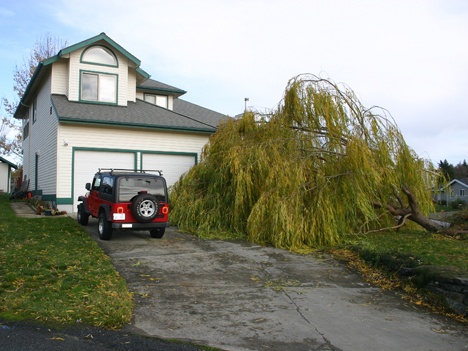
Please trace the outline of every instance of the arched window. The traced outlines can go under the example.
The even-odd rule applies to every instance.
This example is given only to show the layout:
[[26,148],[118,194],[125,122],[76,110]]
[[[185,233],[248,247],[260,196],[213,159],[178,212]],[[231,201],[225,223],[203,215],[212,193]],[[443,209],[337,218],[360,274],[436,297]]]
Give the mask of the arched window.
[[81,61],[87,63],[97,64],[101,65],[112,66],[117,67],[118,65],[117,59],[113,52],[106,48],[102,46],[92,46],[85,51],[82,55]]

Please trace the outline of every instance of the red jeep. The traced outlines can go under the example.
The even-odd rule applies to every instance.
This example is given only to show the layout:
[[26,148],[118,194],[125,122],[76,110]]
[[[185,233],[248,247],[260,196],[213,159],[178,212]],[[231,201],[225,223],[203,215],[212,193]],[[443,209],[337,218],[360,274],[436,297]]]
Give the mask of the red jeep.
[[[92,183],[87,183],[86,188],[89,192],[84,196],[79,196],[78,201],[82,201],[78,204],[77,219],[81,225],[88,225],[89,215],[98,219],[98,232],[100,240],[111,240],[113,229],[149,230],[152,238],[162,238],[166,229],[169,225],[168,218],[169,208],[166,182],[162,175],[161,171],[132,171],[117,169],[99,170],[95,175]],[[159,174],[150,174],[145,172],[156,172]]]

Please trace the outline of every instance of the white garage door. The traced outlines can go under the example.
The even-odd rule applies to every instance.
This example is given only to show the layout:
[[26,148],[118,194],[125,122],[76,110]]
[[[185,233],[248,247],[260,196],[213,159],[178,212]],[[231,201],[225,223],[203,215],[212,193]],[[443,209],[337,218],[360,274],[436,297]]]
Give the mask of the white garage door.
[[162,170],[163,175],[166,180],[168,187],[172,185],[177,182],[181,175],[188,171],[195,163],[196,159],[194,155],[175,155],[153,154],[143,154],[142,157],[143,170]]
[[76,211],[78,196],[83,195],[88,191],[85,188],[85,184],[92,181],[94,175],[98,170],[100,168],[111,168],[134,169],[135,161],[135,154],[126,152],[115,152],[93,151],[84,151],[80,150],[75,152],[74,157],[74,186],[73,211]]

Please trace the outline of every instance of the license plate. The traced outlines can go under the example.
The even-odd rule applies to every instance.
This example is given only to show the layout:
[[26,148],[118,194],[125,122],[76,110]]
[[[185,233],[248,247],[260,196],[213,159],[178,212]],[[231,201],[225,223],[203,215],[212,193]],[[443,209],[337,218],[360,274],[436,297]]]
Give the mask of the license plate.
[[114,213],[113,216],[113,220],[125,220],[125,213]]

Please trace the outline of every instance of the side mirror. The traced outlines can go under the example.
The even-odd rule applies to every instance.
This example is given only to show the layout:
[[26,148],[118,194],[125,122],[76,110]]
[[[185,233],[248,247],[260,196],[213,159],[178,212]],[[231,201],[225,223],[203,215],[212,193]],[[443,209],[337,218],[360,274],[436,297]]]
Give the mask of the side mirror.
[[91,189],[91,183],[86,183],[85,188],[86,190],[90,191]]

